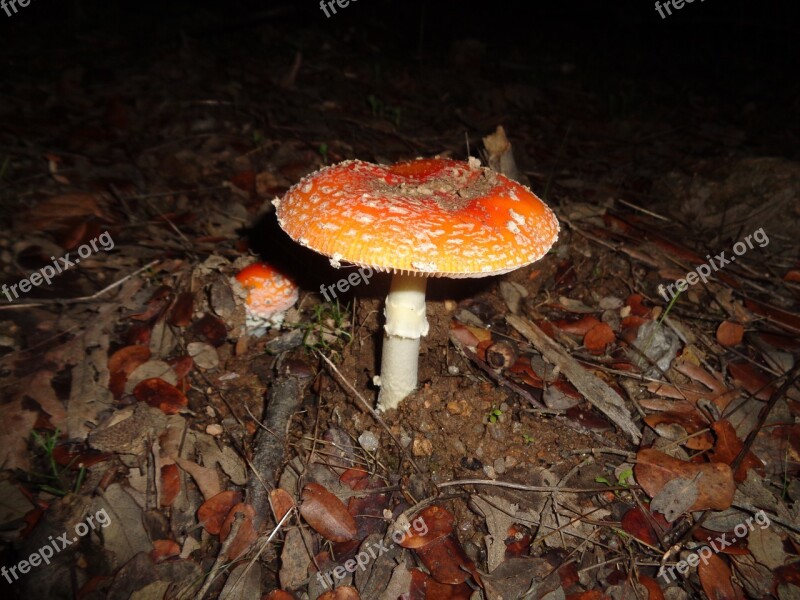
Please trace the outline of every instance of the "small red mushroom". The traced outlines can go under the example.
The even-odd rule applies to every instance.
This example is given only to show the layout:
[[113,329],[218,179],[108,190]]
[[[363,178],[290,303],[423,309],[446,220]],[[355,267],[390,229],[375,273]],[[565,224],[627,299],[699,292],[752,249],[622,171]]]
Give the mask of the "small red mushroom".
[[270,265],[264,262],[256,262],[242,269],[235,278],[247,290],[246,308],[247,316],[246,325],[251,334],[255,336],[263,335],[271,327],[279,327],[283,322],[287,310],[293,306],[298,299],[298,287],[293,280]]

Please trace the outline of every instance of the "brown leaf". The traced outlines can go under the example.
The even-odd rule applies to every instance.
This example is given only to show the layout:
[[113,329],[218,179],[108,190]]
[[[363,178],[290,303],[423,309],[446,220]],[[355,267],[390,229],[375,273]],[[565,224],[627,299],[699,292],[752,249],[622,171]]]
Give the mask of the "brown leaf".
[[710,463],[702,464],[685,462],[671,457],[654,449],[645,449],[638,452],[635,470],[636,480],[651,497],[655,497],[669,481],[679,478],[693,480],[700,472],[702,476],[697,481],[698,497],[688,510],[693,511],[708,509],[725,510],[732,504],[735,486],[730,466],[719,463]]
[[597,318],[592,315],[587,315],[576,321],[560,320],[553,322],[553,325],[565,333],[584,336],[593,328],[601,323]]
[[410,569],[411,577],[411,582],[408,596],[413,600],[469,600],[472,595],[472,588],[466,583],[462,583],[456,586],[443,584],[438,582],[423,571],[419,569],[414,568]]
[[181,549],[179,544],[173,540],[165,539],[153,540],[153,549],[150,553],[150,558],[155,562],[156,562],[181,555],[180,554]]
[[224,343],[228,334],[227,329],[223,321],[212,314],[207,314],[194,324],[192,328],[199,334],[203,336],[213,347],[218,347]]
[[151,355],[149,348],[141,345],[129,345],[118,350],[108,358],[109,382],[109,389],[117,400],[123,395],[128,376],[139,366],[148,361]]
[[590,329],[586,334],[583,342],[586,349],[595,354],[601,354],[605,352],[608,345],[614,342],[616,338],[614,333],[610,326],[606,323],[599,323]]
[[423,546],[414,549],[423,565],[427,568],[433,578],[440,583],[453,585],[466,582],[471,573],[479,584],[480,578],[471,559],[467,556],[457,538],[452,533],[441,537]]
[[176,414],[188,405],[188,399],[179,389],[160,378],[150,378],[142,381],[134,388],[133,393],[137,400],[144,402],[153,407],[158,408],[167,414]]
[[181,490],[181,481],[179,467],[175,464],[169,464],[161,466],[161,472],[160,507],[170,507]]
[[[719,462],[730,466],[745,444],[737,436],[734,428],[728,420],[722,420],[714,423],[712,427],[716,434],[717,440],[713,450],[709,453],[708,457],[711,462]],[[747,473],[751,468],[763,475],[765,466],[758,457],[749,450],[734,474],[735,481],[741,483],[747,478]]]
[[274,590],[263,596],[262,600],[296,600],[295,596],[285,591],[281,590]]
[[665,597],[659,585],[656,580],[650,577],[642,575],[639,575],[639,582],[648,590],[649,596],[649,600],[664,600]]
[[312,528],[327,539],[336,542],[343,542],[356,539],[357,535],[357,529],[355,521],[341,500],[322,486],[315,483],[310,483],[305,485],[302,491],[302,498],[303,502],[300,508],[300,513]]
[[455,518],[447,509],[435,505],[428,507],[417,513],[412,521],[416,522],[420,518],[427,528],[424,535],[419,533],[416,528],[410,529],[399,543],[400,546],[407,548],[419,548],[428,544],[452,532],[454,528]]
[[318,597],[318,600],[362,600],[356,588],[349,586],[341,586],[333,590],[328,591]]
[[732,577],[731,570],[722,558],[714,553],[705,560],[701,560],[698,566],[698,575],[703,589],[707,597],[717,600],[744,600],[744,596],[742,590],[732,582]]
[[759,400],[768,400],[774,388],[771,384],[769,379],[763,372],[748,362],[732,362],[728,364],[728,372],[735,382],[742,387],[749,393],[754,395]]
[[194,294],[191,292],[181,292],[176,298],[169,313],[168,322],[172,325],[178,327],[186,327],[191,323],[193,312]]
[[255,514],[255,510],[250,504],[244,503],[239,503],[232,508],[222,524],[220,531],[220,540],[225,541],[228,536],[231,532],[233,523],[237,513],[242,513],[244,517],[240,525],[235,539],[231,542],[226,555],[229,559],[236,559],[243,555],[250,546],[257,538],[258,534],[254,527],[253,522]]
[[722,346],[729,347],[735,346],[742,342],[744,331],[744,327],[738,323],[726,320],[721,323],[718,328],[716,334],[717,340]]
[[219,534],[223,522],[231,510],[231,508],[241,502],[242,498],[241,492],[230,490],[224,491],[205,501],[197,510],[197,518],[199,522],[207,531],[213,535]]
[[[684,436],[683,432],[678,436],[672,436],[666,428],[671,425],[679,425],[686,434],[695,434],[707,428],[708,424],[698,410],[694,409],[690,411],[676,412],[664,411],[646,416],[644,420],[651,427],[662,436],[675,441]],[[709,450],[713,445],[713,438],[710,432],[706,432],[690,437],[682,441],[685,446],[694,450]]]
[[655,519],[653,515],[648,516],[640,507],[634,507],[626,512],[621,519],[621,526],[624,531],[636,538],[652,546],[657,546],[660,542],[654,528],[654,524]]
[[270,502],[276,522],[279,522],[295,505],[294,500],[288,492],[280,488],[275,489],[270,491]]
[[796,333],[800,333],[800,316],[789,312],[767,303],[751,299],[745,299],[745,306],[751,311],[756,314],[767,317],[767,319],[786,330]]

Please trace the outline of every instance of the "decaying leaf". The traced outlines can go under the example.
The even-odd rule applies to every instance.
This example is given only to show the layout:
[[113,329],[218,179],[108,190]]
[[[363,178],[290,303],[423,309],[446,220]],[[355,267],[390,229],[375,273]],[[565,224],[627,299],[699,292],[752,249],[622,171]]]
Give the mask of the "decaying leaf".
[[355,521],[343,503],[333,494],[317,483],[310,483],[305,485],[302,491],[302,503],[300,507],[300,513],[313,529],[331,541],[338,542],[353,540],[357,538],[357,527]]
[[703,475],[697,482],[698,496],[688,510],[693,511],[708,509],[723,510],[731,505],[735,489],[732,471],[729,466],[718,463],[708,463],[702,464],[685,462],[671,457],[654,449],[643,449],[637,455],[637,463],[635,467],[636,480],[651,497],[655,497],[671,480],[680,478],[691,481],[699,474]]

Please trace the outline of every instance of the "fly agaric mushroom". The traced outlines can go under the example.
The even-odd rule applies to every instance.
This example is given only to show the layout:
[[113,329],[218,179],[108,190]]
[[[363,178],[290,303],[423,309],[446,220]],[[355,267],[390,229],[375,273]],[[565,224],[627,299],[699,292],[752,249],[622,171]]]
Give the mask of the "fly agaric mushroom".
[[560,225],[552,211],[526,187],[482,166],[474,157],[467,162],[436,158],[422,159],[385,166],[353,160],[324,168],[303,178],[275,203],[279,225],[298,243],[329,257],[333,267],[340,267],[342,261],[394,274],[385,307],[386,322],[382,353],[378,410],[393,409],[416,388],[420,339],[429,331],[424,309],[427,277],[484,277],[508,272],[539,260],[556,241]]
[[234,278],[247,290],[246,309],[246,324],[252,335],[257,336],[263,335],[269,327],[282,325],[286,311],[294,305],[298,298],[298,287],[292,280],[270,265],[263,262],[256,262],[242,269]]

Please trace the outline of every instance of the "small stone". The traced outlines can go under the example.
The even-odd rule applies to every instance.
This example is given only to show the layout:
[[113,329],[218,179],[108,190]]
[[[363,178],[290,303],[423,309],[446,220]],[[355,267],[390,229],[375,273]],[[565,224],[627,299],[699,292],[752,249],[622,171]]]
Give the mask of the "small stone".
[[462,408],[459,402],[455,401],[451,401],[447,403],[446,408],[449,413],[455,415],[460,415],[462,412]]
[[401,444],[404,448],[406,448],[411,444],[412,440],[412,439],[407,433],[403,432],[399,437],[399,440]]
[[205,429],[206,433],[213,436],[217,436],[223,434],[223,427],[219,424],[210,424]]
[[496,425],[490,426],[489,427],[490,434],[493,440],[501,442],[504,441],[507,437],[505,429]]
[[475,456],[479,458],[483,456],[484,452],[482,446],[479,446],[475,451]]
[[452,443],[453,449],[456,453],[462,455],[466,454],[466,445],[459,439],[455,439]]
[[517,464],[517,459],[512,456],[507,456],[504,461],[506,469],[510,469],[511,468]]
[[370,431],[365,431],[360,435],[358,439],[359,443],[364,450],[369,453],[373,453],[377,450],[379,445],[378,438]]
[[505,460],[502,458],[497,458],[493,463],[493,467],[495,471],[498,475],[502,475],[506,469],[505,464]]
[[449,375],[457,375],[461,372],[460,371],[458,367],[454,365],[449,365],[447,369]]
[[486,476],[491,479],[495,479],[497,478],[497,474],[495,471],[494,467],[488,465],[483,467],[483,470]]
[[447,312],[452,312],[456,309],[457,305],[456,301],[450,300],[445,300],[444,303],[444,307]]
[[433,447],[432,442],[428,439],[424,437],[415,437],[412,444],[412,454],[419,457],[426,456],[431,456],[433,452]]
[[617,309],[621,308],[624,304],[623,300],[619,298],[612,296],[607,296],[599,300],[599,307],[602,309]]

